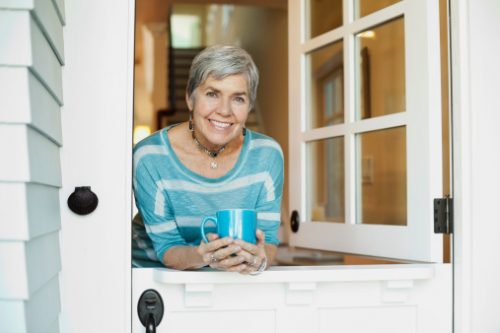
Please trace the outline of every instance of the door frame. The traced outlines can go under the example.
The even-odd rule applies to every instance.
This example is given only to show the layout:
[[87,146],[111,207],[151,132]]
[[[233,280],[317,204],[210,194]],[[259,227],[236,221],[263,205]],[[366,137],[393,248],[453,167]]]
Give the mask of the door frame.
[[452,192],[454,199],[453,265],[454,275],[454,333],[492,332],[500,328],[500,319],[494,312],[500,293],[500,287],[497,282],[500,278],[500,265],[493,265],[491,253],[500,253],[500,244],[492,238],[500,234],[500,224],[498,224],[498,190],[500,182],[493,171],[500,169],[500,158],[493,153],[494,142],[500,142],[500,133],[491,129],[500,122],[500,117],[490,110],[498,110],[500,106],[498,95],[492,88],[500,76],[500,67],[494,55],[500,52],[499,43],[491,43],[500,29],[498,3],[494,0],[489,0],[478,2],[470,0],[449,0],[450,12],[451,69],[452,159],[453,171]]

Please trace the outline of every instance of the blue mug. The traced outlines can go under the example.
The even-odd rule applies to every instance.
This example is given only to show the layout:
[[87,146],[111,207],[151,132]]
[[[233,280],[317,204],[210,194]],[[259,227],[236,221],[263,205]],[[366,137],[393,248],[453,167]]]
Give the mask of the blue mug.
[[209,216],[204,218],[200,226],[201,235],[204,241],[208,244],[208,240],[205,233],[205,224],[211,220],[216,225],[216,233],[222,238],[227,237],[231,237],[234,239],[240,239],[249,243],[256,244],[257,213],[257,211],[250,209],[226,209],[217,211],[216,216]]

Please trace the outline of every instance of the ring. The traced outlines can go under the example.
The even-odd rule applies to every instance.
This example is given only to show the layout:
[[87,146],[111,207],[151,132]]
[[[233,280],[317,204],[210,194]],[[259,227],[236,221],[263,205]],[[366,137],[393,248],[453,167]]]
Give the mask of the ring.
[[210,263],[215,263],[219,260],[214,256],[213,252],[210,256]]
[[253,259],[252,263],[249,265],[255,267],[257,264],[257,256],[254,256]]

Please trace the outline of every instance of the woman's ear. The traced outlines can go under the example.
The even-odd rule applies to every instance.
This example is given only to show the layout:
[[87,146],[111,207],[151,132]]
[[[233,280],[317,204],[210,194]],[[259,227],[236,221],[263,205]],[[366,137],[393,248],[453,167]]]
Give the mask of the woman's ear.
[[188,108],[191,112],[193,109],[193,104],[191,99],[187,92],[187,90],[185,96],[187,107],[188,105]]

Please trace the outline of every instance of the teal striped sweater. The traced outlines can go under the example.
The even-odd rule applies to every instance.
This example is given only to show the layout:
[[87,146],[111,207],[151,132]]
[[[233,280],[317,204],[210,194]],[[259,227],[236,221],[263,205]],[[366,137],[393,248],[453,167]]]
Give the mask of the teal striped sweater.
[[283,153],[278,143],[267,136],[248,130],[238,160],[233,168],[225,176],[215,179],[207,178],[193,172],[184,166],[176,156],[169,141],[166,128],[155,133],[138,143],[134,149],[134,174],[133,181],[135,198],[140,217],[134,219],[132,234],[133,256],[134,267],[159,266],[165,252],[172,247],[180,245],[197,246],[201,241],[199,226],[204,216],[213,216],[217,210],[235,208],[255,209],[258,213],[258,228],[264,232],[266,243],[278,245],[278,231],[280,223],[280,217],[283,181]]

